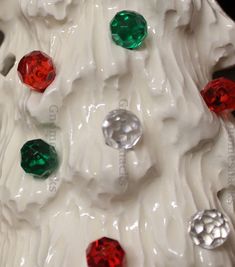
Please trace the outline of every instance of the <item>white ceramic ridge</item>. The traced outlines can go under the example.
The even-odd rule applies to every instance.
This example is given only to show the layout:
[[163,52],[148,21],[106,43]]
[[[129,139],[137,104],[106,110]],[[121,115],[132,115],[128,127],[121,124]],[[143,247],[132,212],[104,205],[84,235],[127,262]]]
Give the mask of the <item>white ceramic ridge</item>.
[[[127,255],[128,267],[235,267],[234,201],[231,196],[234,183],[233,170],[235,124],[230,117],[220,118],[208,110],[199,92],[211,78],[214,70],[235,64],[235,24],[224,13],[214,0],[5,0],[0,0],[0,28],[6,35],[0,49],[0,72],[10,55],[15,55],[17,62],[6,76],[0,75],[0,108],[1,112],[0,153],[0,267],[87,267],[85,253],[88,244],[94,240],[106,236],[119,240]],[[128,188],[119,183],[119,152],[105,145],[101,125],[108,112],[119,107],[120,99],[128,102],[128,109],[139,117],[143,126],[144,135],[140,143],[127,154]],[[228,216],[231,226],[230,239],[216,251],[210,251],[194,246],[188,233],[188,221],[197,210],[216,208]],[[41,138],[55,146],[59,153],[61,162],[58,172],[45,181],[37,180],[24,173],[20,166],[20,149],[27,140]],[[34,93],[21,83],[17,74],[17,65],[22,56],[33,50],[40,50],[52,56],[57,69],[57,77],[44,94]],[[115,45],[110,38],[109,22],[117,12],[124,9],[140,12],[146,19],[149,26],[149,34],[143,47],[136,51],[130,51]]]

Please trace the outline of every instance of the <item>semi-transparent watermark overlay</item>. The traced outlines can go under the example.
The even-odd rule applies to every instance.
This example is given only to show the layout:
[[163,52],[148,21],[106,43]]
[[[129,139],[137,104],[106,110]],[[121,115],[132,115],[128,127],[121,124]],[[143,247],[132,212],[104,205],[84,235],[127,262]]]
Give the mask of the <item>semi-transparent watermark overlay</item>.
[[235,149],[234,142],[235,130],[235,126],[231,123],[230,122],[227,128],[228,132],[228,175],[228,187],[230,191],[228,192],[227,201],[228,204],[233,204],[235,201],[235,189],[234,191],[235,183]]
[[[51,105],[49,108],[48,113],[49,111],[49,122],[50,126],[51,127],[47,128],[46,133],[47,141],[48,143],[56,148],[57,144],[57,131],[56,122],[58,118],[58,114],[59,110],[58,106],[54,105]],[[56,193],[58,184],[59,182],[59,177],[57,176],[52,176],[48,178],[49,180],[49,191],[52,193]]]

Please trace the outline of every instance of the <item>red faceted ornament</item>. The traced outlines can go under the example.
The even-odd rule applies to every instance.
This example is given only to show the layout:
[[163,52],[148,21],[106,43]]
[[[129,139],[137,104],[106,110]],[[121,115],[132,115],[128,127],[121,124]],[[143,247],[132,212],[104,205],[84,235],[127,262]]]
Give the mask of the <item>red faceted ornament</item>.
[[19,76],[22,82],[29,86],[30,88],[39,92],[43,93],[46,89],[53,81],[55,79],[56,73],[52,60],[49,56],[44,53],[40,51],[34,51],[24,56],[20,61],[18,65],[18,70]]
[[226,110],[235,110],[235,82],[226,78],[222,77],[214,80],[208,83],[205,88],[201,91],[201,94],[204,99],[210,110],[214,111],[216,113],[220,113]]
[[105,237],[102,238],[91,243],[87,249],[86,254],[88,267],[124,267],[125,257],[125,253],[118,241]]

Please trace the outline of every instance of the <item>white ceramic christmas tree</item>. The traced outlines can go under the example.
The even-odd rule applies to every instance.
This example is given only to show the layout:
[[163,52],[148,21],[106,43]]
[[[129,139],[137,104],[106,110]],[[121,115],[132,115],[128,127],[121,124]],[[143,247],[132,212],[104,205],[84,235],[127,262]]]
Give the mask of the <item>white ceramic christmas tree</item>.
[[[126,255],[126,267],[213,267],[235,267],[234,202],[234,138],[235,130],[232,116],[218,116],[209,110],[199,92],[210,81],[215,70],[233,65],[235,61],[235,25],[214,0],[41,0],[0,0],[0,99],[1,120],[0,143],[0,267],[87,267],[86,251],[89,244],[95,240],[106,237],[119,241]],[[196,212],[215,208],[226,216],[231,230],[227,241],[216,250],[208,250],[194,244],[188,232],[189,221]],[[124,109],[137,117],[142,127],[135,132],[141,139],[128,151],[108,145],[107,136],[103,134],[102,126],[109,112],[119,108]],[[136,11],[144,17],[148,25],[148,34],[140,48],[133,50],[125,49],[113,41],[110,30],[110,23],[116,14],[123,10]],[[58,170],[48,174],[46,179],[37,179],[22,169],[20,151],[26,141],[41,139],[57,150],[59,161]],[[50,56],[57,75],[42,94],[30,89],[21,80],[17,72],[17,67],[22,57],[33,51],[40,51]]]

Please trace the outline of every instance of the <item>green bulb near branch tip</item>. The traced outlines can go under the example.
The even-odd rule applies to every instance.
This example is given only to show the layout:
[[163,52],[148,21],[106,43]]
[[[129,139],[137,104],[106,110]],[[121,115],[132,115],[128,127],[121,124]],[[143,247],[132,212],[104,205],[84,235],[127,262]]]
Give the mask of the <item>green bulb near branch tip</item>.
[[137,49],[142,46],[143,42],[147,36],[148,32],[147,25],[147,23],[144,17],[140,14],[136,12],[124,10],[117,13],[112,20],[110,24],[110,28],[112,36],[113,41],[118,45],[123,47],[127,49]]
[[49,177],[58,167],[59,163],[57,152],[53,146],[40,139],[34,139],[36,140],[31,140],[26,142],[21,149],[21,166],[24,170],[25,172],[30,174],[34,176],[34,178],[45,179]]

